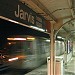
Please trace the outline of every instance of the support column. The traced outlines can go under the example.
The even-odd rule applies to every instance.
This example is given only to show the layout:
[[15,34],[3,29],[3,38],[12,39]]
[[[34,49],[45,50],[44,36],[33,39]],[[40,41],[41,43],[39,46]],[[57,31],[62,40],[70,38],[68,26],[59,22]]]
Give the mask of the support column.
[[55,39],[54,34],[54,27],[51,23],[51,34],[50,35],[51,39],[49,40],[51,40],[51,44],[49,45],[51,45],[50,54],[50,75],[55,75],[55,56],[54,43]]
[[54,25],[49,22],[51,21],[46,20],[46,28],[48,33],[50,33],[50,42],[51,40],[50,45],[50,71],[49,75],[55,75],[55,53],[54,44],[55,40],[54,29]]
[[65,48],[64,59],[65,57],[64,62],[65,68],[67,68],[67,45],[66,47],[67,43],[67,38],[64,42],[65,44]]

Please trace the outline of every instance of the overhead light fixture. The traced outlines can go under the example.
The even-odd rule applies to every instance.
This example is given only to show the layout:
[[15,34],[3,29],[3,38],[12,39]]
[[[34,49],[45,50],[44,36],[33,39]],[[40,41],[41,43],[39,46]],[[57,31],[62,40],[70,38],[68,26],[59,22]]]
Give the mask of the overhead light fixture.
[[38,30],[42,31],[46,31],[44,29],[33,26],[29,26],[31,27]]
[[61,36],[57,36],[57,38],[61,39],[62,37]]
[[7,38],[7,40],[26,40],[26,38]]
[[27,40],[35,40],[35,38],[29,38],[31,37],[27,38]]
[[61,38],[64,40],[66,38]]
[[56,40],[55,43],[61,43],[61,41]]
[[11,20],[9,18],[9,21],[15,23],[19,23],[17,21]]
[[46,40],[46,42],[50,42],[50,40]]

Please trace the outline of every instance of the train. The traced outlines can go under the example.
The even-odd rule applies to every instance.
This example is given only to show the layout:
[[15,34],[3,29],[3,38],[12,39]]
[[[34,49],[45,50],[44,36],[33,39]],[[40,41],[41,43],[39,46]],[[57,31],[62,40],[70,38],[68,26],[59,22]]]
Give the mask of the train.
[[[2,65],[6,64],[10,64],[10,67],[18,69],[33,69],[38,67],[47,62],[47,57],[51,56],[50,55],[50,38],[39,37],[27,35],[14,35],[6,37],[6,43],[5,41],[0,51],[0,64]],[[58,56],[63,54],[65,50],[64,45],[65,47],[64,41],[62,41],[56,40],[55,43],[56,56],[57,54]]]

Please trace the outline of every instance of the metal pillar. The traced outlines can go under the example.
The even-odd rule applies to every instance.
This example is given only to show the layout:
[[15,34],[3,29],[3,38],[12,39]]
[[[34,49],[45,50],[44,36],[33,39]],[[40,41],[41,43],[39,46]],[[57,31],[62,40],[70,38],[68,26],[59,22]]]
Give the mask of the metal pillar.
[[65,48],[64,59],[65,57],[64,62],[65,68],[67,68],[67,46],[66,48],[67,42],[67,38],[64,42],[65,44]]
[[51,44],[50,55],[50,75],[55,75],[55,56],[54,43],[55,40],[54,35],[54,27],[51,23],[51,34],[50,35],[51,39],[51,43],[50,46]]

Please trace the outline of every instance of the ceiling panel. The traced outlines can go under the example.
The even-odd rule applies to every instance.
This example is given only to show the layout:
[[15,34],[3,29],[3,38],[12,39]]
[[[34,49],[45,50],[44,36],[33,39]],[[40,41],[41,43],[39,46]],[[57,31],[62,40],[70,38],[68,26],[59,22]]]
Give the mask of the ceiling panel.
[[[70,7],[68,0],[35,0],[37,2],[42,3],[42,5],[43,5],[50,11],[52,15],[54,15],[57,19],[60,18],[70,17],[72,15]],[[48,14],[47,15],[44,11],[44,7],[43,10],[39,8],[39,4],[36,5],[36,4],[32,2],[33,0],[19,0],[25,3],[31,8],[38,13],[43,13],[40,15],[43,15],[46,19],[50,20],[48,19],[51,19]]]
[[70,7],[68,3],[68,0],[39,0],[51,13],[57,18],[62,18],[66,16],[71,16],[71,12]]
[[[73,3],[71,3],[71,0],[19,0],[23,2],[37,13],[41,15],[46,18],[46,19],[51,21],[52,20],[53,20],[51,16],[50,15],[51,14],[51,15],[57,19],[58,21],[58,19],[62,19],[63,20],[63,24],[66,22],[68,22],[67,24],[66,23],[62,29],[60,29],[59,34],[63,35],[68,33],[69,32],[70,33],[72,29],[74,32],[75,28],[75,23],[73,22],[72,24],[71,22],[69,23],[68,21],[72,18],[73,18],[74,14],[73,16],[73,12],[72,8],[71,8]],[[46,7],[46,10],[47,8],[46,12],[44,11]],[[47,14],[48,10],[49,12],[50,14],[49,14],[48,13]],[[53,23],[55,23],[54,21]],[[75,37],[75,34],[74,35]]]
[[19,0],[23,3],[24,3],[33,10],[37,13],[41,15],[48,20],[52,20],[51,19],[48,15],[49,14],[47,14],[34,3],[33,4],[32,0]]

